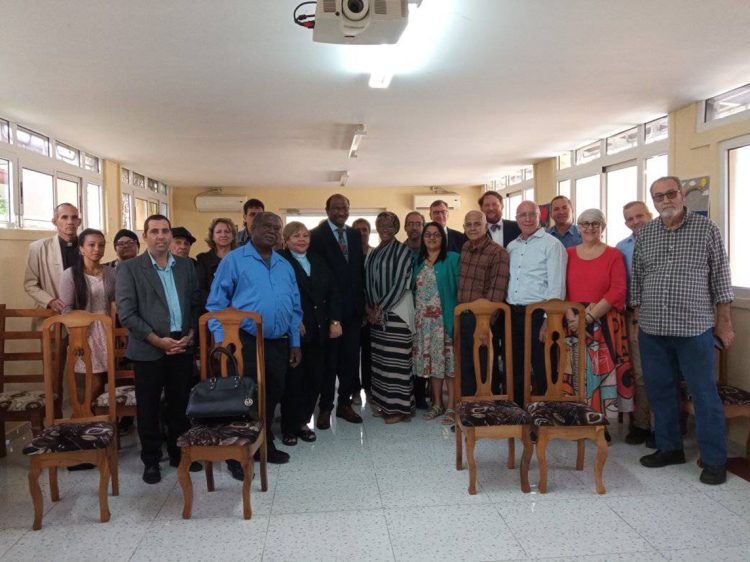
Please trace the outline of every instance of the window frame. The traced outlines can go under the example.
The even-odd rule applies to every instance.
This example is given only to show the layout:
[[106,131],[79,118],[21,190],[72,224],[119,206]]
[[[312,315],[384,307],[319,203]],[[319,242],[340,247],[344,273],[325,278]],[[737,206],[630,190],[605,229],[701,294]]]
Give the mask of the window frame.
[[[171,221],[171,207],[169,195],[171,187],[160,180],[139,172],[128,166],[121,165],[118,171],[118,178],[120,185],[120,192],[118,200],[118,215],[117,220],[119,228],[126,228],[142,235],[142,224],[138,224],[136,218],[136,198],[147,201],[147,216],[149,215],[148,210],[155,204],[159,213],[166,206],[167,216]],[[128,197],[130,211],[129,216],[130,224],[123,224],[123,197]],[[135,175],[144,177],[144,186],[140,187],[132,183]],[[153,191],[148,185],[155,181],[159,191]],[[127,181],[123,176],[123,170],[128,170]],[[166,188],[163,193],[161,188],[162,184]]]
[[[725,248],[731,264],[729,229],[730,222],[729,195],[729,151],[740,147],[750,146],[750,134],[723,141],[719,145],[720,164],[719,199],[719,212],[714,220],[719,228]],[[736,299],[750,300],[750,287],[742,287],[732,284]]]
[[750,109],[745,110],[726,117],[707,120],[707,108],[709,100],[737,89],[745,87],[750,87],[750,84],[746,84],[716,94],[698,102],[696,118],[696,130],[700,132],[744,121],[750,119]]

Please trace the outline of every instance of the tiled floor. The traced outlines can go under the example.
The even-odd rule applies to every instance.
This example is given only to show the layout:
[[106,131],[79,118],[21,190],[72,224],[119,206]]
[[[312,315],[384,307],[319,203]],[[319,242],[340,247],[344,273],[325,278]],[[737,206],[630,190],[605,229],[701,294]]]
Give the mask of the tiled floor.
[[0,560],[160,560],[488,560],[750,560],[750,484],[732,475],[726,485],[714,488],[699,484],[695,444],[688,441],[688,464],[662,469],[644,469],[637,458],[648,450],[623,444],[624,428],[615,426],[605,474],[606,496],[595,494],[592,469],[593,449],[589,449],[585,471],[574,471],[575,445],[557,442],[551,446],[549,492],[543,496],[536,492],[536,461],[531,468],[532,494],[520,492],[518,471],[505,468],[506,443],[483,441],[478,447],[478,494],[467,494],[468,472],[454,470],[454,435],[438,421],[425,422],[420,414],[409,423],[388,426],[365,411],[365,423],[358,426],[334,419],[331,431],[318,431],[318,442],[289,448],[291,463],[269,468],[269,491],[262,493],[256,477],[252,493],[253,519],[243,521],[239,483],[229,477],[224,466],[215,466],[217,491],[206,493],[203,473],[193,474],[195,498],[192,520],[181,519],[182,497],[175,470],[163,464],[163,482],[152,487],[143,483],[135,436],[127,436],[120,456],[120,497],[110,497],[111,522],[98,523],[97,475],[91,472],[61,473],[61,501],[53,505],[45,488],[45,516],[42,531],[31,531],[32,505],[27,490],[27,461],[19,452],[26,440],[14,441],[9,457],[0,461]]

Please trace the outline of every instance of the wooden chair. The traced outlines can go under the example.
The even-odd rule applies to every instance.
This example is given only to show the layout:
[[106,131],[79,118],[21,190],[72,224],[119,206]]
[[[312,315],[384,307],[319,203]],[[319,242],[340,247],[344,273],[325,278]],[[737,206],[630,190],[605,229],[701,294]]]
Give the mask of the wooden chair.
[[[456,402],[456,470],[462,470],[462,433],[465,437],[469,477],[469,494],[476,495],[476,477],[475,444],[478,439],[508,439],[508,456],[507,467],[512,470],[515,466],[515,438],[521,439],[524,449],[522,457],[521,488],[524,493],[529,493],[528,468],[533,448],[530,437],[531,416],[520,406],[513,401],[513,375],[510,309],[506,304],[480,299],[471,303],[461,304],[455,308],[454,331],[455,335],[454,344],[455,372],[453,384]],[[476,390],[474,395],[462,396],[461,345],[460,315],[465,312],[472,312],[476,320],[473,336],[473,359]],[[504,363],[505,381],[502,394],[492,394],[492,375],[495,356],[490,325],[493,315],[501,312],[504,319],[505,345],[505,359]],[[480,350],[483,346],[486,350],[485,372],[481,373]]]
[[[549,441],[555,438],[576,441],[578,445],[576,469],[583,470],[585,454],[585,440],[590,439],[597,444],[598,452],[595,461],[595,477],[597,493],[604,494],[603,471],[608,452],[608,447],[605,436],[605,429],[608,422],[606,416],[594,410],[587,404],[586,389],[586,363],[587,357],[585,323],[585,310],[581,304],[555,299],[527,306],[526,311],[525,339],[524,392],[526,408],[531,415],[537,436],[536,449],[540,472],[539,492],[547,493],[548,470],[546,452]],[[544,356],[547,387],[545,394],[537,395],[532,392],[531,368],[532,338],[538,338],[538,334],[532,332],[532,314],[539,309],[546,313],[546,323],[544,347]],[[577,348],[571,351],[565,341],[566,331],[563,322],[567,309],[574,309],[579,313],[578,341]],[[577,377],[574,382],[575,394],[567,396],[564,392],[564,369],[571,359]],[[553,357],[556,369],[553,373]]]
[[[110,406],[106,415],[95,416],[91,410],[93,378],[91,354],[87,339],[88,328],[95,321],[101,322],[105,329],[109,350],[113,349],[112,323],[108,315],[76,311],[66,315],[48,318],[42,325],[46,414],[46,428],[22,451],[30,457],[29,488],[33,500],[35,513],[33,530],[41,529],[43,510],[43,501],[38,479],[42,470],[48,467],[52,501],[59,501],[59,491],[57,479],[57,468],[91,462],[98,466],[100,477],[99,489],[100,517],[103,523],[110,519],[107,498],[107,490],[110,474],[112,478],[112,493],[115,497],[119,494],[116,440],[116,417],[114,395],[115,382],[114,355],[108,352],[107,382],[110,395]],[[53,369],[51,329],[57,324],[62,325],[68,333],[67,356],[63,382],[68,386],[72,418],[57,418],[54,414],[53,396],[56,390],[62,394],[62,389],[55,389],[56,376]],[[78,357],[84,361],[86,372],[83,381],[83,399],[79,399],[77,378],[73,368]]]
[[[750,392],[735,386],[727,384],[728,374],[728,350],[724,349],[718,351],[719,358],[718,365],[717,390],[723,405],[725,419],[740,418],[746,418],[750,424]],[[682,403],[683,411],[685,415],[695,415],[694,405],[685,387],[684,399]],[[745,460],[750,467],[750,431],[746,440],[745,453]]]
[[[242,491],[244,519],[252,518],[250,498],[251,483],[254,475],[254,454],[260,450],[261,480],[261,490],[268,491],[266,432],[271,429],[265,427],[265,377],[262,320],[260,314],[229,308],[221,311],[204,313],[199,320],[200,362],[200,377],[202,381],[208,378],[208,361],[211,338],[207,325],[209,320],[214,319],[220,322],[224,331],[223,348],[234,344],[234,354],[237,360],[239,376],[244,376],[244,368],[240,335],[240,323],[246,319],[253,319],[257,329],[256,348],[258,421],[249,421],[197,424],[179,437],[177,443],[181,448],[181,460],[178,469],[178,478],[184,494],[183,519],[191,518],[193,497],[192,483],[189,468],[193,461],[205,461],[206,482],[208,491],[214,491],[213,461],[237,460],[241,465],[244,472]],[[226,376],[226,361],[222,360],[221,376]]]
[[[128,335],[128,329],[119,325],[116,302],[111,304],[110,317],[112,321],[114,342],[115,377],[116,383],[115,391],[116,411],[118,417],[127,416],[136,417],[137,411],[134,381],[135,375],[132,365],[125,356],[127,347]],[[95,415],[103,414],[108,411],[109,401],[109,392],[104,392],[95,399],[93,407]]]
[[[6,352],[6,342],[12,341],[21,342],[41,342],[42,332],[38,329],[20,331],[8,329],[7,319],[29,318],[39,320],[51,317],[55,314],[52,310],[38,309],[10,309],[4,304],[0,304],[0,457],[6,457],[6,444],[5,423],[11,421],[30,422],[33,434],[38,435],[42,430],[45,414],[45,397],[44,390],[38,390],[44,380],[41,367],[33,366],[33,362],[42,362],[41,344],[38,351]],[[61,332],[59,326],[53,335],[54,343],[52,361],[53,372],[59,374],[59,345]],[[29,368],[32,372],[17,374],[6,374],[6,364],[19,362],[32,363]],[[61,416],[61,397],[55,394],[54,403],[56,415]],[[13,390],[6,389],[5,384],[14,384]]]

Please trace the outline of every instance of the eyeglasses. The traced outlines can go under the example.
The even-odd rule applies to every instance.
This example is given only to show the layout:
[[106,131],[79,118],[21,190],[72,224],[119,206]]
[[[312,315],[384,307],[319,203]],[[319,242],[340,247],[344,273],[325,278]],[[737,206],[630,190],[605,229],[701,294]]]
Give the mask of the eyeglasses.
[[464,228],[480,228],[482,227],[484,223],[480,222],[471,222],[469,223],[464,223]]
[[441,239],[443,235],[439,232],[425,232],[422,236],[426,239]]
[[665,198],[669,200],[674,200],[680,192],[679,190],[672,190],[662,193],[652,194],[652,198],[655,203],[659,203],[665,200]]
[[132,240],[129,240],[125,241],[118,241],[114,246],[122,248],[127,247],[131,247],[137,245],[137,242]]
[[603,223],[596,221],[593,222],[582,222],[578,223],[578,224],[581,229],[588,230],[596,230],[601,228]]

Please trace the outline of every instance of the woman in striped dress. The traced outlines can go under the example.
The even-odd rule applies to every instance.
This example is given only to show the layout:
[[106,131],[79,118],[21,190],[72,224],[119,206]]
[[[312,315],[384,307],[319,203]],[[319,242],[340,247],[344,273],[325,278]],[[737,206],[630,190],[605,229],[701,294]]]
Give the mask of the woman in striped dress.
[[412,254],[408,247],[396,240],[395,235],[400,227],[399,218],[392,212],[382,212],[376,218],[376,228],[381,240],[380,245],[371,251],[365,260],[367,313],[371,329],[371,367],[372,371],[371,398],[376,414],[383,416],[386,423],[396,423],[407,420],[415,411],[412,378],[412,360],[411,355],[414,319],[414,306],[411,291],[412,265]]

